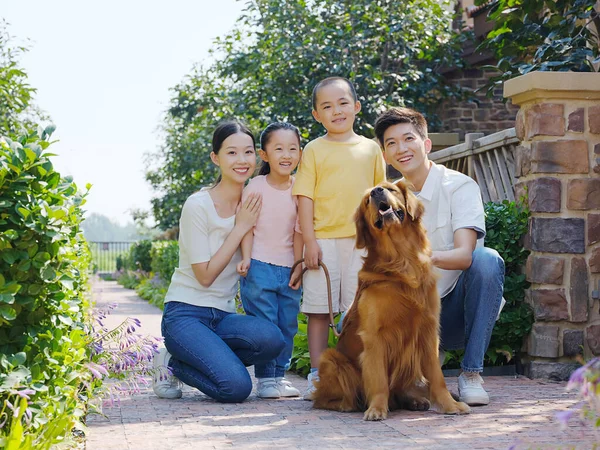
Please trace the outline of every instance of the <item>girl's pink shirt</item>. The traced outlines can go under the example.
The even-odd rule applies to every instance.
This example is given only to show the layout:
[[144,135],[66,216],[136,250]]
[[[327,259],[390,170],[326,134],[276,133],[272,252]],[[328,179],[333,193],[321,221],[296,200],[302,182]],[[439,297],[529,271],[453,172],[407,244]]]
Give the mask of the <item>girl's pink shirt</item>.
[[298,206],[297,197],[292,195],[292,187],[295,181],[293,177],[290,187],[286,190],[279,190],[269,185],[264,175],[259,175],[252,179],[244,190],[243,199],[244,201],[251,192],[261,193],[262,197],[262,205],[260,215],[254,230],[254,237],[251,258],[263,262],[286,267],[291,267],[294,262],[293,239],[295,230],[297,229],[297,214]]

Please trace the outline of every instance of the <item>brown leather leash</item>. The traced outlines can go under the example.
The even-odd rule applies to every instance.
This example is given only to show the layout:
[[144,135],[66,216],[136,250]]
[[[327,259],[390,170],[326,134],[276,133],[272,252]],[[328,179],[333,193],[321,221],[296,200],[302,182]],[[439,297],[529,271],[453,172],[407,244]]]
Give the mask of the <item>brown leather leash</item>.
[[[329,326],[331,327],[333,332],[336,337],[340,337],[340,333],[337,330],[337,328],[334,323],[333,307],[332,302],[332,297],[331,284],[329,272],[326,266],[323,262],[319,260],[318,263],[321,268],[322,268],[325,275],[327,287],[328,298],[329,316],[330,322]],[[300,264],[304,262],[304,257],[295,262],[291,269],[291,274],[293,274],[296,267]],[[309,270],[306,266],[302,271],[300,277],[295,280],[291,283],[294,284]]]

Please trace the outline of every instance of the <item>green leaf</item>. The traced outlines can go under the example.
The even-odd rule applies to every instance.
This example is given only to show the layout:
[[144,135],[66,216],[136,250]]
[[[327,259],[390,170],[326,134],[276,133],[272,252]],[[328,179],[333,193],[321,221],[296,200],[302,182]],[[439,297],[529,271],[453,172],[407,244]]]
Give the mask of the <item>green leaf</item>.
[[16,311],[10,306],[4,304],[0,304],[0,316],[7,320],[11,321],[15,319],[17,315],[16,316]]

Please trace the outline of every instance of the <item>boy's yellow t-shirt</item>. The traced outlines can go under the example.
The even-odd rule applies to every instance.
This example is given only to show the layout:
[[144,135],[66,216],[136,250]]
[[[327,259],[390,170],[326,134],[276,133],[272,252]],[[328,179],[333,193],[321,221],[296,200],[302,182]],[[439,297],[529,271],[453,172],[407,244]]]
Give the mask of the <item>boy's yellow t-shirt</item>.
[[316,238],[338,238],[351,237],[356,234],[354,215],[366,190],[385,180],[385,163],[379,146],[373,141],[361,136],[357,143],[333,142],[320,137],[308,143],[304,149],[292,191],[292,195],[306,196],[314,201],[314,214],[313,221]]

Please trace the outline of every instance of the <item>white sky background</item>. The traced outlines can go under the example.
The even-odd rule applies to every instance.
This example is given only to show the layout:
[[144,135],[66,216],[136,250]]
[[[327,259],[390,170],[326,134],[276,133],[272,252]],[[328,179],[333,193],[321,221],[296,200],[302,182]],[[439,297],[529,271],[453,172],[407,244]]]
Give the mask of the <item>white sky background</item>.
[[158,149],[160,143],[157,129],[170,98],[169,90],[190,73],[194,63],[206,62],[213,39],[230,31],[244,6],[245,1],[227,0],[119,0],[89,1],[59,0],[52,2],[40,0],[0,0],[0,16],[10,24],[8,30],[17,44],[29,39],[30,51],[21,58],[21,65],[27,72],[31,86],[37,89],[34,102],[50,115],[57,128],[52,138],[60,140],[49,149],[59,155],[53,158],[56,169],[63,175],[71,175],[82,189],[88,182],[93,184],[84,209],[106,215],[122,224],[132,220],[128,210],[132,208],[150,209],[151,188],[144,179],[144,154]]

